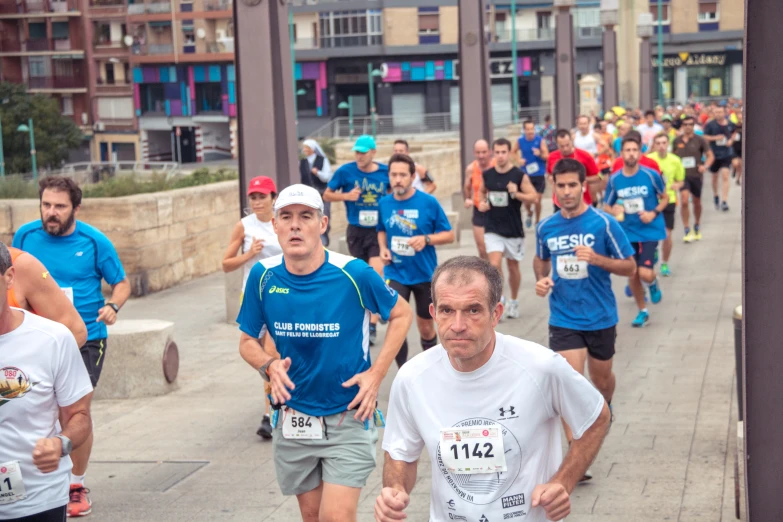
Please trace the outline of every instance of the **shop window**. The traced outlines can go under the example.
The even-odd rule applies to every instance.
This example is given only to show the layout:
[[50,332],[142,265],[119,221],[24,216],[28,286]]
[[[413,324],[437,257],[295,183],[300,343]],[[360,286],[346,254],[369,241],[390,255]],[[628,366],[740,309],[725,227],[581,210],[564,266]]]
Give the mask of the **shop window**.
[[196,113],[200,114],[217,112],[222,113],[223,107],[223,100],[221,82],[196,83]]
[[707,2],[702,1],[699,5],[699,9],[698,20],[701,23],[713,23],[719,21],[719,16],[718,3],[713,1]]

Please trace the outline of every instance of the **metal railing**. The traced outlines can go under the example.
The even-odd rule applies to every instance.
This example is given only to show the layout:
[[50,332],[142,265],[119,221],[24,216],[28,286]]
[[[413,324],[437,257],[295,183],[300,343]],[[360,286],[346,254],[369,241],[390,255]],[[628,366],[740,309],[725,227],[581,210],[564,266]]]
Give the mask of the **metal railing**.
[[[534,28],[518,29],[516,30],[516,37],[518,42],[531,41],[543,41],[554,40],[555,36],[555,28]],[[512,32],[510,28],[505,27],[502,29],[496,30],[491,41],[498,42],[511,42]]]
[[172,177],[179,172],[179,164],[175,162],[133,161],[119,161],[117,162],[79,162],[64,165],[62,168],[46,173],[53,175],[62,175],[77,178],[82,182],[96,182],[101,180],[105,176],[113,176],[122,173],[150,174],[155,173],[165,174],[168,177]]
[[726,101],[727,103],[729,99],[738,99],[730,96],[720,96],[718,97],[691,97],[686,100],[668,99],[663,100],[657,99],[654,100],[654,105],[660,105],[664,107],[675,105],[686,105],[691,103],[708,104],[712,102],[720,103]]
[[132,46],[132,54],[137,55],[158,55],[173,54],[173,44],[140,44],[134,43]]
[[[391,115],[382,115],[376,116],[376,136],[438,135],[445,137],[458,137],[460,129],[459,116],[447,112],[423,114],[419,113],[406,113]],[[333,119],[307,136],[317,139],[322,138],[349,138],[372,132],[372,120],[370,116],[359,116],[353,118],[353,125],[348,117],[343,116]],[[530,118],[537,123],[543,122],[545,115],[552,115],[553,107],[551,104],[538,107],[521,108],[519,116],[520,127],[523,121]],[[500,134],[504,133],[517,132],[512,123],[513,119],[510,110],[507,118],[494,117],[499,121],[494,122],[495,132]]]
[[318,49],[320,39],[311,37],[297,37],[294,46],[295,50],[301,50]]
[[356,47],[376,45],[383,45],[383,34],[366,34],[364,35],[351,35],[329,36],[320,36],[320,48],[333,48]]
[[146,4],[146,12],[152,14],[168,13],[171,12],[171,3],[167,2],[155,2]]
[[128,7],[128,14],[131,15],[137,15],[144,14],[145,12],[145,5],[142,3],[138,3],[134,4],[129,4]]
[[27,81],[29,89],[63,89],[86,88],[85,78],[81,76],[31,76]]
[[602,37],[603,28],[599,26],[598,27],[594,27],[574,27],[575,35],[578,38],[598,38]]
[[204,11],[224,11],[233,9],[233,4],[232,0],[205,0],[204,5]]

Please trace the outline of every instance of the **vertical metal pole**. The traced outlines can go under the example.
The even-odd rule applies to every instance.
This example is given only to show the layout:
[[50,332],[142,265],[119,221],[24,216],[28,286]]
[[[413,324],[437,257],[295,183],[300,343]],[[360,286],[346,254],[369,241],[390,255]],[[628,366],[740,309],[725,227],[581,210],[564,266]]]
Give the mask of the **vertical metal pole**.
[[639,105],[644,110],[653,109],[652,83],[651,46],[650,37],[643,37],[641,42],[640,49],[640,94]]
[[783,396],[783,361],[776,350],[769,348],[779,345],[783,330],[779,312],[783,306],[783,290],[778,270],[770,270],[768,261],[783,255],[783,242],[774,240],[776,234],[768,225],[783,220],[783,207],[776,203],[783,181],[770,166],[775,164],[783,137],[775,105],[780,99],[780,92],[775,88],[779,83],[779,72],[783,67],[783,54],[778,49],[783,18],[778,0],[746,0],[744,51],[743,64],[745,71],[743,156],[745,172],[758,173],[759,178],[750,183],[743,183],[742,208],[741,212],[743,251],[742,261],[744,342],[744,388],[745,470],[748,514],[745,520],[762,522],[783,520],[783,503],[780,498],[780,471],[783,467],[783,449],[779,437],[783,416],[783,401],[771,398]]
[[370,113],[372,133],[373,138],[377,137],[376,136],[376,122],[375,115],[376,111],[375,104],[374,81],[373,72],[373,68],[372,63],[368,63],[368,81],[369,85],[370,107]]
[[2,136],[2,122],[0,119],[0,177],[5,177],[5,167],[4,156]]
[[[662,6],[662,0],[658,0],[657,4],[658,28],[657,43],[658,65],[657,71],[658,75],[659,97],[662,105],[666,103],[664,95],[663,72],[663,37],[662,14],[663,9]],[[671,10],[671,3],[669,6]],[[669,15],[671,18],[671,11]]]
[[513,123],[516,125],[519,121],[518,79],[517,64],[517,44],[516,21],[517,13],[516,0],[511,0],[511,30],[512,34],[511,43],[512,47],[511,51],[512,61],[512,89],[513,111]]
[[294,103],[293,105],[297,142],[299,138],[298,123],[298,109],[297,104],[298,100],[296,84],[296,71],[295,50],[294,19],[292,6],[289,6],[288,14],[289,32],[290,48],[292,69],[293,77]]
[[349,136],[352,141],[354,134],[354,126],[353,103],[353,96],[349,96],[348,99],[349,109],[348,107],[349,113]]
[[34,133],[33,122],[32,118],[28,118],[28,122],[30,138],[30,148],[32,168],[33,180],[36,181],[38,176],[35,144],[34,137]]
[[460,134],[462,162],[460,173],[464,184],[464,171],[473,159],[473,144],[479,139],[484,139],[492,143],[493,136],[488,55],[485,29],[485,4],[483,0],[459,0],[459,83],[460,105],[461,116],[460,121]]
[[563,128],[571,128],[576,120],[576,96],[577,90],[575,82],[574,55],[574,40],[573,17],[569,8],[558,8],[556,19],[556,64],[555,68],[556,122],[557,126]]
[[288,17],[288,6],[285,2],[275,1],[252,2],[237,1],[233,3],[234,15],[236,80],[237,92],[237,131],[239,146],[239,162],[240,180],[238,190],[240,218],[246,201],[246,190],[249,179],[262,173],[274,179],[279,189],[289,185],[298,178],[297,141],[294,111],[294,96],[292,63],[290,53],[290,35],[286,28]]
[[603,42],[603,60],[604,64],[603,71],[603,93],[604,111],[608,111],[613,107],[619,105],[618,67],[617,69],[617,35],[612,25],[605,26],[602,38]]

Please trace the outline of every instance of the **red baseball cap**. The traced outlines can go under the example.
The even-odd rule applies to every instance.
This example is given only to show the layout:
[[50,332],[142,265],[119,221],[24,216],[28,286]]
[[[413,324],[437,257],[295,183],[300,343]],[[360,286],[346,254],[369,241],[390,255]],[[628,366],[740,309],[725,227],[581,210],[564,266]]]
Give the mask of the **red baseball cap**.
[[273,192],[277,193],[275,182],[271,178],[264,176],[258,176],[250,180],[248,187],[247,194],[249,195],[255,193],[269,194]]

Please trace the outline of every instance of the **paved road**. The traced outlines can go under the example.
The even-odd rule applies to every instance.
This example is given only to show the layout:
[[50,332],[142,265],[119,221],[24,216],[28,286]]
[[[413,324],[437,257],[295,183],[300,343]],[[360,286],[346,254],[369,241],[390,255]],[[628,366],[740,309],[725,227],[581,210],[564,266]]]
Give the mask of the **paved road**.
[[[725,214],[706,208],[703,241],[692,245],[681,244],[682,231],[676,231],[671,277],[662,281],[663,302],[651,308],[651,321],[645,329],[635,330],[628,325],[636,313],[631,300],[621,297],[614,408],[616,420],[594,467],[595,480],[574,490],[572,514],[567,520],[581,522],[734,521],[733,468],[736,420],[731,312],[741,300],[741,238],[738,190],[732,191],[732,212]],[[182,360],[179,391],[155,399],[95,402],[96,445],[87,479],[94,503],[93,521],[161,520],[166,521],[298,521],[296,499],[282,497],[275,482],[270,443],[261,441],[254,433],[261,415],[262,380],[238,357],[236,328],[223,322],[223,274],[217,274],[150,296],[129,302],[122,318],[158,318],[175,321]],[[502,322],[498,330],[538,342],[546,343],[548,310],[534,293],[530,241],[522,278],[521,319]],[[431,464],[423,458],[408,520],[427,521]],[[381,482],[377,470],[364,490],[359,520],[372,520],[372,506]],[[461,248],[440,251],[441,258],[475,252],[464,233]],[[394,368],[381,389],[382,408],[386,405]],[[615,292],[622,297],[623,280],[615,279]],[[411,347],[418,346],[418,333],[410,332]]]

